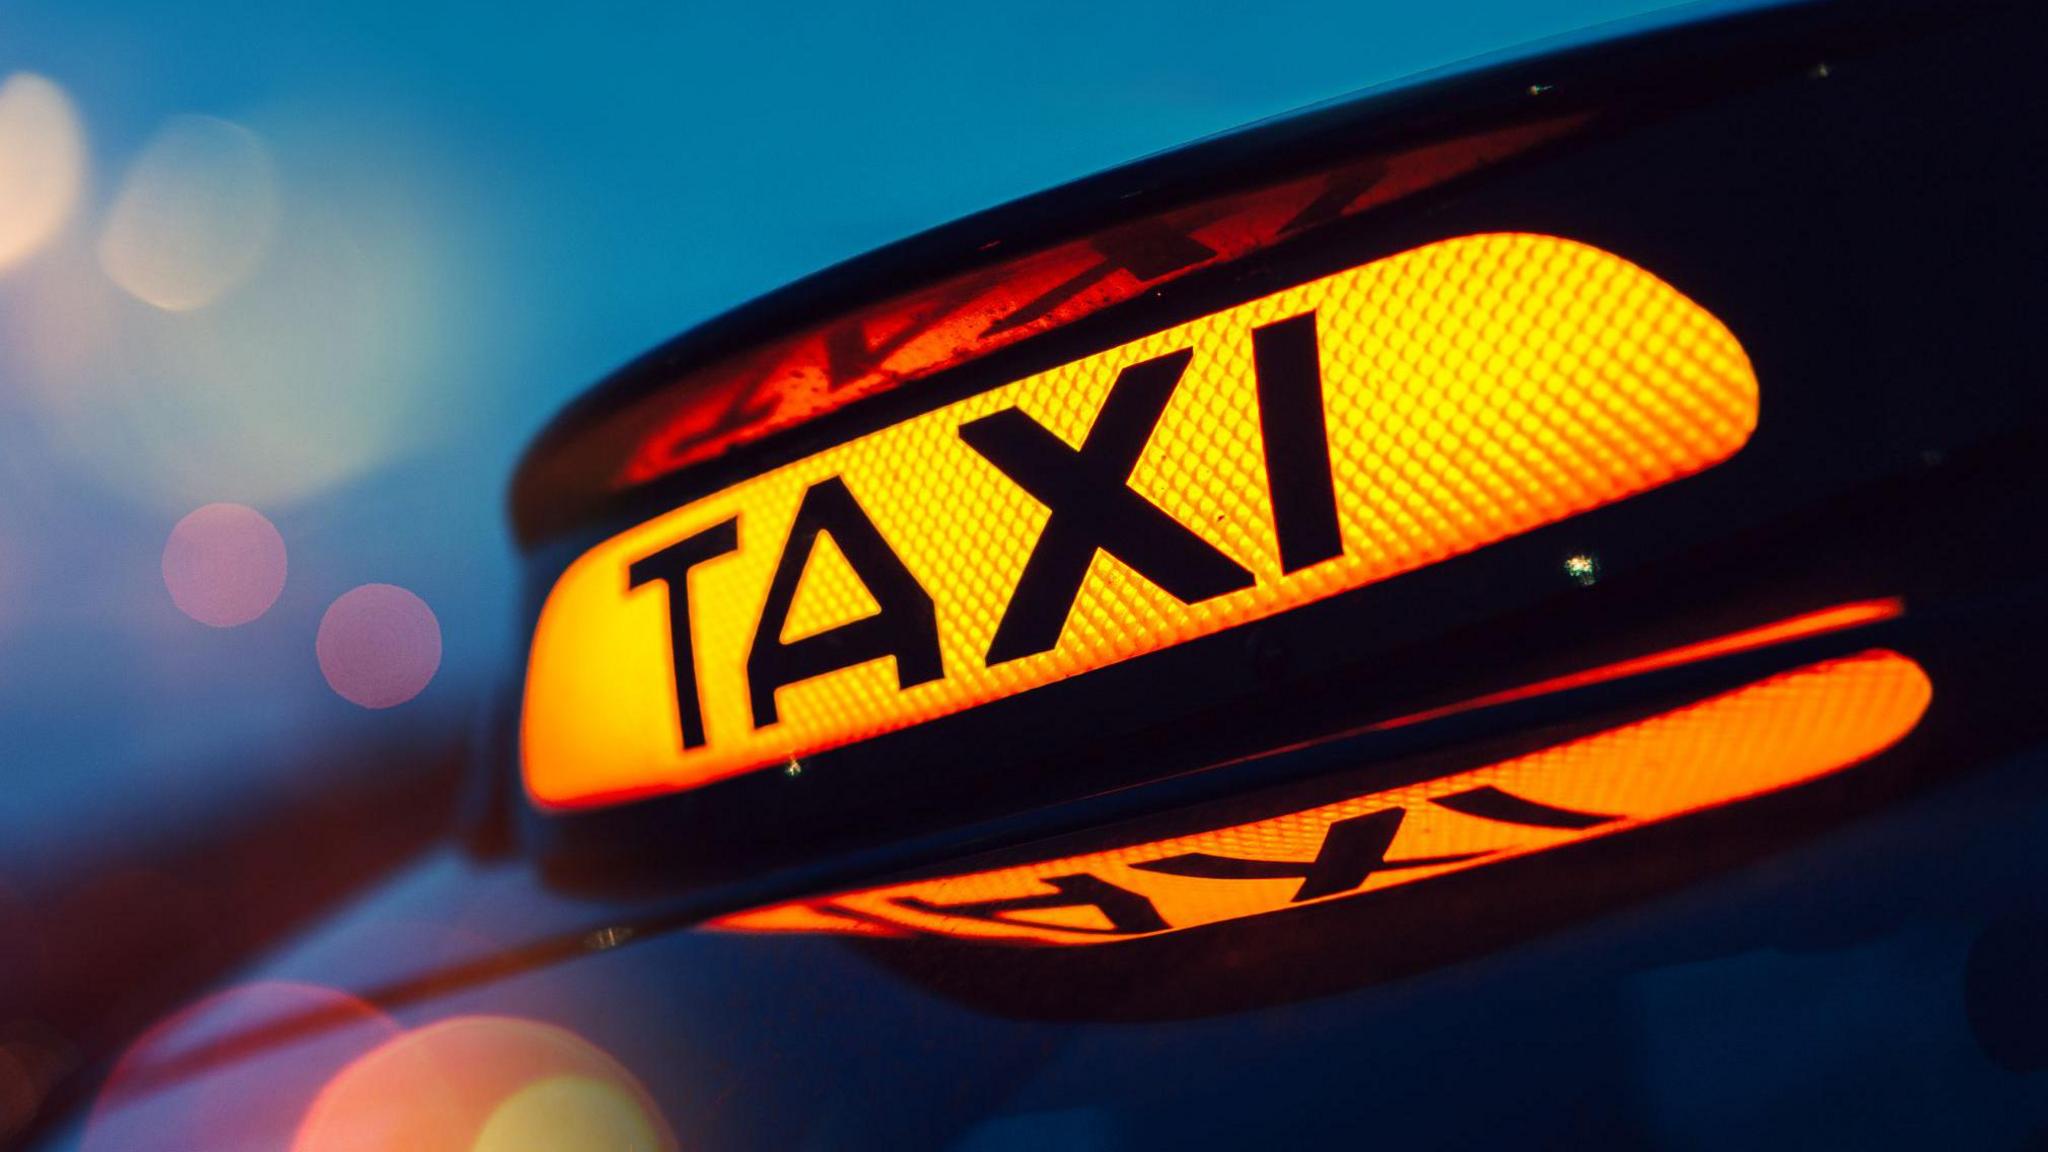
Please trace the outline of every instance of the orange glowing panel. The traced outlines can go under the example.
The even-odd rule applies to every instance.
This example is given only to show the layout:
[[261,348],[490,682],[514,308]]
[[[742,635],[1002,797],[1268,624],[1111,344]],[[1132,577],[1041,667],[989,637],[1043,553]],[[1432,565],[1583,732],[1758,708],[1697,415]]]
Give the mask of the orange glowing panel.
[[1650,273],[1606,252],[1554,237],[1501,233],[1443,241],[1251,301],[911,418],[678,508],[599,544],[569,566],[546,599],[531,648],[522,729],[526,788],[542,806],[575,807],[686,789],[933,719],[1377,582],[1673,481],[1727,459],[1747,441],[1758,415],[1757,381],[1738,341],[1711,315]]
[[870,889],[816,901],[735,914],[715,926],[741,931],[874,931],[890,925],[909,932],[1014,943],[1088,944],[1185,929],[1378,890],[1611,834],[1796,785],[1841,770],[1885,749],[1913,730],[1931,701],[1931,683],[1916,662],[1890,651],[1874,650],[1786,672],[1679,709],[1485,767],[1255,822],[1041,863]]

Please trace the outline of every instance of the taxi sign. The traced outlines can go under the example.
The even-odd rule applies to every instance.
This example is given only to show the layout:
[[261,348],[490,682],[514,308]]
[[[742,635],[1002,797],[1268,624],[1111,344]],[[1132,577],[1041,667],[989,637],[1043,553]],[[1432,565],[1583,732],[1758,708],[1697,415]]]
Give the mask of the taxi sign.
[[1757,380],[1739,343],[1711,314],[1645,270],[1599,249],[1541,234],[1486,234],[1435,243],[1247,302],[924,413],[695,500],[598,544],[566,568],[546,599],[532,640],[521,725],[526,791],[542,807],[576,808],[689,789],[944,716],[1381,581],[1667,483],[1726,460],[1746,442],[1758,418]]
[[1932,684],[1916,661],[1892,651],[1875,649],[1787,671],[1690,705],[1487,766],[1256,821],[1043,862],[897,884],[731,914],[713,925],[731,931],[936,936],[1013,944],[1086,945],[1168,933],[1404,885],[1614,834],[1796,785],[1843,769],[1884,751],[1916,727],[1932,699]]

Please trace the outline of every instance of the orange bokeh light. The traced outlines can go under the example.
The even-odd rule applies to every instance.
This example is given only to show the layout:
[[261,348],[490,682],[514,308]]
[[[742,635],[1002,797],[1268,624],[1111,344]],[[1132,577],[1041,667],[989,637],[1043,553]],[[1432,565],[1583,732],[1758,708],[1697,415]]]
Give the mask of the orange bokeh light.
[[[1644,270],[1598,249],[1547,236],[1499,233],[1444,241],[1270,295],[957,402],[732,486],[602,542],[568,567],[545,602],[531,648],[521,733],[527,791],[544,807],[579,807],[697,786],[935,718],[1374,583],[1658,486],[1723,461],[1745,443],[1758,417],[1757,381],[1737,340],[1707,312]],[[1005,647],[1006,620],[1053,517],[1046,491],[1027,491],[999,447],[1034,455],[1062,481],[1089,462],[1113,397],[1144,386],[1157,404],[1112,476],[1074,504],[1122,503],[1118,515],[1153,518],[1153,538],[1208,565],[1194,591],[1108,550],[1093,553],[1042,643]],[[900,570],[901,596],[931,617],[928,658],[911,667],[901,652],[762,685],[750,664],[765,630],[776,648],[877,617],[876,562],[852,569],[847,556],[864,548]],[[1284,370],[1305,381],[1309,432],[1280,452],[1269,388]],[[643,562],[700,542],[703,552],[667,580],[636,576]],[[804,527],[821,493],[833,498],[829,528]],[[1286,547],[1280,516],[1318,528]],[[1300,492],[1306,458],[1309,499],[1290,510],[1272,492]],[[678,597],[691,606],[680,626],[670,619]]]
[[300,1152],[506,1152],[542,1135],[554,1135],[557,1149],[604,1148],[608,1152],[673,1152],[677,1144],[654,1101],[623,1065],[581,1037],[555,1026],[518,1018],[477,1016],[440,1021],[402,1034],[356,1060],[329,1081],[306,1112],[290,1150]]
[[1088,944],[1186,929],[1407,884],[1638,827],[1790,787],[1848,767],[1889,747],[1915,727],[1931,701],[1932,685],[1917,663],[1892,651],[1873,650],[1786,672],[1675,710],[1480,768],[1267,819],[1039,863],[874,888],[801,903],[805,916],[784,905],[727,916],[716,927],[747,931],[836,931],[835,925],[890,926],[916,933],[1014,943]]

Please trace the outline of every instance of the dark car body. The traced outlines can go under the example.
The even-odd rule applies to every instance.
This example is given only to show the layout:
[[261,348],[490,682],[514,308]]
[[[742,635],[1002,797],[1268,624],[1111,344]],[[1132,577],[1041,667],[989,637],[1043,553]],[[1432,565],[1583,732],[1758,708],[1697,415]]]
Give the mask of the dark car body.
[[[530,626],[571,561],[641,521],[833,444],[1265,294],[1462,236],[1558,236],[1645,268],[1734,332],[1754,369],[1761,410],[1739,451],[1706,470],[1336,595],[923,723],[662,796],[561,811],[531,802],[521,784],[517,690],[487,711],[463,828],[446,843],[134,1043],[36,1148],[458,1147],[904,1148],[1687,1145],[2023,1147],[2048,1133],[2048,765],[2040,651],[2048,620],[2036,526],[2048,504],[2048,394],[2031,339],[2048,309],[2047,11],[2032,5],[1838,2],[1704,12],[1468,67],[1189,146],[939,229],[818,275],[689,333],[604,382],[543,436],[514,481],[513,520],[528,560]],[[862,911],[875,891],[913,908],[924,882],[1073,860],[1418,788],[1518,826],[1587,829],[1612,815],[1427,791],[1433,781],[1654,726],[1765,684],[1877,654],[1910,664],[1911,715],[1825,775],[1357,895],[1297,895],[1190,926],[1130,919],[1080,880],[1032,908],[1093,909],[1088,920],[1038,921],[1016,900],[948,905],[1002,940]],[[1086,311],[770,419],[748,396],[697,398],[736,356],[1076,244],[1150,230],[1140,250],[1095,244],[1126,287]],[[1157,260],[1239,206],[1307,180],[1309,206],[1235,251]],[[1183,853],[1181,875],[1295,882],[1322,859]],[[617,470],[667,419],[726,406],[627,485]],[[1807,737],[1769,729],[1701,746],[1759,763]],[[1352,879],[1416,863],[1380,844]]]

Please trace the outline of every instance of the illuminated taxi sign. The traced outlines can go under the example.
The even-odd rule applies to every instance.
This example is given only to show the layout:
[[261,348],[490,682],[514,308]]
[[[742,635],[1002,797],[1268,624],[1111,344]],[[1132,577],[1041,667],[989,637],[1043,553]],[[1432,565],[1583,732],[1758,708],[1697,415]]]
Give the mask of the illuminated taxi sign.
[[1757,381],[1737,340],[1707,312],[1646,271],[1598,249],[1551,237],[1501,233],[1443,241],[1251,301],[923,414],[732,486],[602,542],[571,564],[546,598],[531,647],[521,727],[527,792],[545,807],[576,807],[687,789],[937,718],[1373,583],[1647,490],[1723,461],[1745,443],[1757,420]]
[[729,915],[715,925],[733,931],[932,935],[1011,943],[1092,944],[1182,930],[1401,885],[1613,834],[1780,789],[1835,772],[1883,751],[1915,728],[1931,701],[1932,685],[1915,661],[1882,649],[1795,669],[1682,708],[1488,766],[1258,821],[1039,863],[893,885]]

